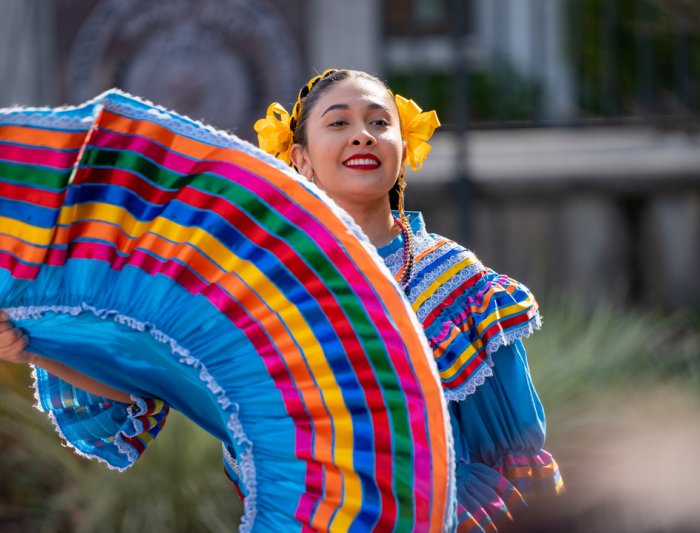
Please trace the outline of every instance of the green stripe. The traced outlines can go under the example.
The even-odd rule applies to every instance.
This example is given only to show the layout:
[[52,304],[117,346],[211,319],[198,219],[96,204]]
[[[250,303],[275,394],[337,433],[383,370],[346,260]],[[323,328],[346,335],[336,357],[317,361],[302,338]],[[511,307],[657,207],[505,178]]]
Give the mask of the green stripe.
[[[353,292],[333,264],[306,233],[291,224],[249,190],[240,186],[228,179],[212,174],[181,175],[161,167],[135,152],[106,150],[90,147],[85,152],[80,166],[91,165],[112,166],[139,173],[162,188],[176,189],[186,184],[203,192],[225,198],[248,214],[265,230],[287,242],[316,273],[335,296],[359,337],[379,383],[382,387],[385,403],[390,413],[390,423],[394,430],[393,435],[411,435],[406,401],[400,387],[400,381],[391,364],[386,350],[373,323],[369,319]],[[396,486],[399,523],[398,530],[402,530],[413,523],[413,473],[407,471],[406,464],[412,464],[413,448],[411,439],[404,440],[395,438],[394,458],[395,456],[394,472],[402,472],[402,476],[396,476]],[[348,287],[351,295],[344,294],[343,287]],[[251,172],[239,166],[247,173]]]
[[73,168],[61,170],[36,167],[36,165],[8,164],[0,162],[0,178],[5,180],[22,184],[28,184],[61,191],[65,188]]

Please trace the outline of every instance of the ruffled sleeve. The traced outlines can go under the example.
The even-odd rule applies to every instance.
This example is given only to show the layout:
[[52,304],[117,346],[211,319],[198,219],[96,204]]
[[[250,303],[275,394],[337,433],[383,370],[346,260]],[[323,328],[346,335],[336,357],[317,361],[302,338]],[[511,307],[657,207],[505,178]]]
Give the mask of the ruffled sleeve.
[[[432,262],[441,275],[423,274],[432,284],[419,279],[417,286],[423,281],[422,294],[414,295],[414,305],[433,349],[451,415],[457,464],[458,516],[461,531],[497,531],[500,526],[511,521],[534,495],[558,494],[564,488],[556,461],[543,449],[546,428],[543,408],[533,385],[522,340],[541,326],[537,302],[527,287],[512,279],[484,267],[472,253],[462,248],[454,247]],[[431,271],[428,265],[422,272]]]
[[413,289],[411,296],[413,306],[422,323],[434,353],[447,400],[462,400],[472,393],[491,375],[492,355],[498,349],[530,334],[542,325],[536,300],[525,286],[507,276],[500,275],[484,267],[472,252],[449,244],[437,250],[443,254],[430,262],[427,256],[420,273],[421,278]]
[[104,462],[111,468],[122,471],[132,466],[156,437],[165,424],[169,408],[162,400],[133,397],[133,404],[122,403],[88,393],[68,383],[39,367],[34,367],[36,394],[38,401],[37,407],[48,414],[58,432],[78,454]]
[[562,490],[563,484],[556,461],[544,448],[546,426],[543,408],[532,383],[522,342],[518,340],[509,345],[501,348],[493,356],[493,375],[471,395],[459,402],[452,402],[449,407],[455,432],[457,451],[469,461],[484,464],[494,469],[510,481],[525,499],[538,494],[556,494]]

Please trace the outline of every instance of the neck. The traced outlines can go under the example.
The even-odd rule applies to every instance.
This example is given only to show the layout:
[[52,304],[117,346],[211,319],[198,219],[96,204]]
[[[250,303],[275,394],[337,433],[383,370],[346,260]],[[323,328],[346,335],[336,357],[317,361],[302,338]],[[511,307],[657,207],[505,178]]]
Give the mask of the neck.
[[377,248],[386,245],[397,235],[400,230],[395,226],[391,212],[389,203],[387,198],[386,202],[382,201],[380,205],[341,205],[352,217],[356,224],[360,226],[371,242]]

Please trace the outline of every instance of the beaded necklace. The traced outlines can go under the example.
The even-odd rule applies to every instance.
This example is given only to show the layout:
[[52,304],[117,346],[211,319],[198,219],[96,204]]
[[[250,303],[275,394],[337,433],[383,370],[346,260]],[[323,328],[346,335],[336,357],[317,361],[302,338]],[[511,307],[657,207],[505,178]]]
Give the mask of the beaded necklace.
[[400,219],[394,215],[392,215],[395,224],[400,228],[403,238],[403,273],[400,280],[400,284],[405,293],[406,292],[412,276],[414,263],[414,237],[408,218],[403,214]]

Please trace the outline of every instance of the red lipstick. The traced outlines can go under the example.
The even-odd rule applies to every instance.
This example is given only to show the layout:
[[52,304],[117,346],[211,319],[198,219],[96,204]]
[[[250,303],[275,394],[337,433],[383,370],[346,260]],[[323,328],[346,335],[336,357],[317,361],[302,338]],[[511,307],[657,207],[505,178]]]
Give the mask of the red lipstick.
[[381,165],[381,161],[375,156],[371,154],[355,154],[343,162],[343,165],[349,168],[361,170],[373,170],[377,168]]

